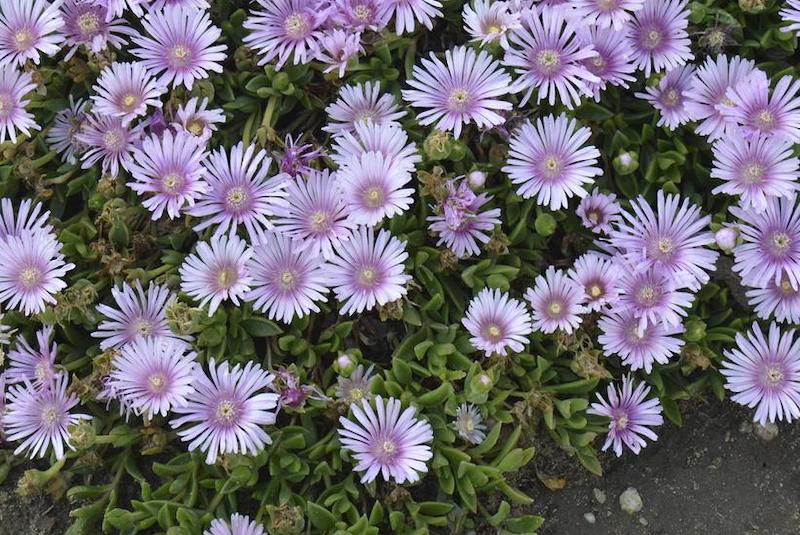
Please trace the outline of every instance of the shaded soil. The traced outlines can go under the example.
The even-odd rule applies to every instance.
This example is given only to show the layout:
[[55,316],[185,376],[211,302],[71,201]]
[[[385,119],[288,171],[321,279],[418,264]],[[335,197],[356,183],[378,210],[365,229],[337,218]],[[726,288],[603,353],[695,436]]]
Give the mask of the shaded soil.
[[[580,470],[575,461],[561,452],[540,451],[537,455],[537,470],[552,478],[565,478],[566,484],[562,490],[550,491],[540,482],[523,489],[536,500],[533,510],[547,519],[540,535],[596,535],[749,534],[789,535],[800,533],[800,429],[796,424],[779,425],[779,434],[770,440],[758,437],[751,422],[752,413],[729,402],[694,402],[684,409],[684,425],[680,429],[668,423],[661,429],[659,441],[648,446],[638,457],[627,451],[620,460],[606,454],[602,459],[605,474],[602,479]],[[619,495],[629,487],[636,488],[643,502],[643,509],[637,513],[629,514],[620,510]],[[606,499],[600,504],[597,494]]]
[[72,521],[69,517],[69,506],[65,500],[54,501],[49,495],[45,494],[23,498],[16,494],[15,487],[17,479],[21,476],[21,472],[15,477],[9,477],[0,488],[0,535],[62,535]]

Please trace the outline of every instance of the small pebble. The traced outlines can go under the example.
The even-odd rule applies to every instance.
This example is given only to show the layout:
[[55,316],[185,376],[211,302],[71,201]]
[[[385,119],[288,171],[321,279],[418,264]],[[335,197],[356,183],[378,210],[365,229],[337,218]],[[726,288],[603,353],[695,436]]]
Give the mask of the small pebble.
[[583,514],[585,520],[590,524],[595,524],[596,520],[594,513],[590,512]]
[[639,523],[643,526],[647,526],[648,525],[648,521],[643,517],[640,517],[639,519]]
[[600,489],[594,487],[593,492],[594,496],[597,502],[604,505],[607,499],[605,492]]
[[745,421],[740,424],[739,431],[740,433],[745,434],[752,432],[753,428],[753,424],[749,421]]
[[643,502],[637,490],[633,487],[629,487],[619,496],[619,501],[622,511],[633,514],[641,510],[643,506]]
[[763,425],[757,422],[754,426],[754,431],[756,435],[760,438],[765,441],[770,441],[776,438],[779,434],[779,430],[776,424],[769,422]]

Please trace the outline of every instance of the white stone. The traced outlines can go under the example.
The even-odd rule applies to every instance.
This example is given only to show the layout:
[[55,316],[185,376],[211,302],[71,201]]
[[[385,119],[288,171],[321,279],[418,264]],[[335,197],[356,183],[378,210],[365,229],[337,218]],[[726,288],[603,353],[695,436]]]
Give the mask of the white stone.
[[643,502],[637,490],[633,487],[629,487],[619,496],[619,501],[622,511],[633,514],[641,510],[643,506]]

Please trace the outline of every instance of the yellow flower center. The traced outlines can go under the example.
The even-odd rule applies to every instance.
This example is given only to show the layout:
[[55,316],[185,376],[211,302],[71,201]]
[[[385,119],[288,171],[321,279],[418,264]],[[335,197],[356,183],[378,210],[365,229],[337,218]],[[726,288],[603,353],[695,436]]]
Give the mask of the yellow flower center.
[[772,126],[774,122],[774,117],[772,113],[767,109],[763,109],[757,116],[756,121],[760,127],[764,128]]
[[367,188],[364,194],[364,202],[367,207],[374,209],[379,207],[383,204],[384,200],[384,195],[381,189],[375,185],[371,187]]
[[359,5],[354,8],[354,15],[357,20],[364,22],[368,22],[371,16],[371,10],[367,6],[363,5]]
[[310,224],[312,228],[315,232],[319,232],[327,229],[328,225],[328,215],[322,211],[318,211],[313,213],[309,219]]
[[106,132],[103,136],[103,142],[106,148],[112,150],[118,149],[122,141],[122,137],[119,131],[115,130]]
[[285,20],[284,28],[288,36],[295,39],[303,38],[308,31],[309,27],[308,23],[303,15],[299,13],[294,13]]
[[296,280],[296,274],[292,271],[287,269],[282,272],[280,276],[280,283],[284,288],[288,289],[293,287]]
[[594,284],[589,287],[589,295],[594,299],[596,299],[602,296],[603,292],[602,288],[597,284]]
[[241,210],[244,206],[248,198],[247,192],[241,187],[237,186],[232,188],[227,192],[226,199],[226,203],[228,208],[234,210]]
[[164,374],[160,373],[155,373],[148,378],[148,383],[150,387],[151,391],[158,393],[162,391],[167,384],[167,380]]
[[560,57],[557,51],[545,49],[547,50],[542,50],[537,53],[536,60],[537,65],[546,73],[552,72],[560,65]]
[[203,131],[205,125],[201,121],[197,120],[193,120],[188,122],[187,127],[187,131],[196,136],[200,136],[203,132]]
[[555,302],[551,302],[548,306],[548,311],[551,316],[557,316],[561,314],[563,310],[563,306],[561,302],[553,301]]
[[129,112],[133,110],[138,103],[138,99],[135,94],[128,93],[122,97],[121,102],[122,106]]
[[217,421],[224,424],[229,424],[233,421],[236,416],[236,409],[234,403],[228,400],[222,400],[217,406],[215,413]]
[[680,97],[678,91],[673,88],[665,92],[663,101],[667,106],[671,107],[675,106],[679,103]]
[[451,92],[448,101],[450,108],[456,111],[463,111],[468,104],[469,96],[468,92],[462,88],[457,88]]
[[36,285],[40,281],[41,273],[39,269],[34,267],[29,267],[24,269],[20,272],[19,279],[24,288],[29,289]]
[[617,417],[614,422],[617,429],[625,429],[629,421],[627,415],[623,414]]
[[657,294],[656,289],[651,286],[644,286],[639,290],[638,295],[638,299],[640,304],[645,305],[650,305],[654,304]]
[[757,164],[753,163],[746,166],[743,171],[742,176],[743,181],[747,184],[757,184],[761,182],[763,177],[763,168]]
[[100,21],[96,14],[92,12],[88,12],[80,15],[77,19],[76,24],[83,34],[90,34],[95,32],[98,30]]
[[46,425],[51,425],[58,421],[59,417],[58,411],[53,407],[46,407],[42,412],[41,416],[43,423],[48,424]]
[[359,271],[358,278],[359,283],[366,286],[371,286],[376,282],[377,278],[377,272],[375,268],[367,266],[368,267],[364,267]]
[[238,274],[234,269],[230,268],[223,268],[217,276],[217,282],[220,289],[230,289],[235,283],[238,279]]
[[765,373],[765,381],[768,386],[774,386],[782,382],[784,378],[784,374],[782,370],[778,367],[772,366],[773,367],[768,367]]
[[773,235],[772,241],[774,248],[777,253],[782,253],[786,251],[790,247],[791,243],[791,239],[786,233],[780,232]]
[[169,173],[165,175],[162,181],[165,190],[169,193],[176,193],[179,189],[183,181],[181,177],[175,173]]
[[15,33],[14,38],[15,43],[18,49],[25,49],[30,48],[33,44],[34,38],[31,32],[26,29],[21,29]]
[[138,335],[143,336],[149,336],[152,332],[152,324],[147,321],[142,319],[137,321],[135,330]]

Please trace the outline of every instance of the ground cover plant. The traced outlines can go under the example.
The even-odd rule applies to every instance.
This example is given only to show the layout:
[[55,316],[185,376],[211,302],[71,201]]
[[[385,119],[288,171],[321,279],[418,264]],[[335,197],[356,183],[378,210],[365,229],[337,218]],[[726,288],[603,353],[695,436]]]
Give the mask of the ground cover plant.
[[682,424],[679,401],[708,393],[751,407],[756,422],[792,421],[800,415],[800,344],[790,326],[800,321],[800,159],[800,80],[797,73],[800,2],[648,0],[256,0],[0,0],[0,347],[2,351],[0,480],[24,496],[46,492],[72,509],[65,533],[270,534],[534,533],[547,520],[535,515],[519,478],[543,441],[562,447],[589,471],[601,475],[598,449],[632,457],[656,439],[660,426]]

